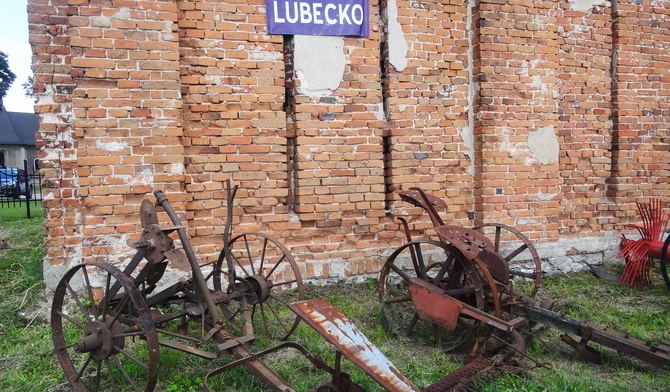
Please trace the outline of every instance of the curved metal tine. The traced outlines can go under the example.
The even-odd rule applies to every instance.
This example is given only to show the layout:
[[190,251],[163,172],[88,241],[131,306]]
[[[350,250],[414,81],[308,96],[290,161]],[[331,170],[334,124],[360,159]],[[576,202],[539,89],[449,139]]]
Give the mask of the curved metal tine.
[[421,196],[425,206],[425,208],[434,226],[442,226],[445,224],[437,212],[425,191],[417,187],[412,189],[418,191]]

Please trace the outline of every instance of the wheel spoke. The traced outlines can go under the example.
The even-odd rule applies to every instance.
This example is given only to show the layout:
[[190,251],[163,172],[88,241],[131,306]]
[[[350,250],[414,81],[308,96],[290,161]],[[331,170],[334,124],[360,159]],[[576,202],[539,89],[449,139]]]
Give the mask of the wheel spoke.
[[[101,303],[102,311],[102,320],[104,321],[106,320],[108,304],[109,299],[107,295],[106,294],[103,298],[102,305]],[[111,274],[107,274],[106,284],[105,289],[105,293],[109,293],[111,286]]]
[[83,325],[79,322],[72,318],[68,315],[64,314],[62,311],[58,310],[55,312],[61,317],[67,320],[79,328],[83,330],[87,329],[85,328],[87,327]]
[[297,283],[297,279],[292,279],[294,280],[280,282],[269,285],[269,288],[279,287],[282,286],[287,285],[290,287],[292,284]]
[[123,366],[120,362],[116,355],[112,357],[112,358],[116,366],[122,374],[126,381],[131,385],[133,390],[137,392],[140,392],[140,390],[132,379],[128,374]]
[[250,248],[249,243],[247,236],[244,237],[244,242],[250,267],[253,275],[254,273],[255,275],[255,270]]
[[[272,306],[270,301],[267,301],[266,303],[271,312],[274,316],[279,325],[281,326],[284,331],[285,335],[289,333],[288,327],[287,329],[284,323],[283,323],[281,318],[277,312]],[[281,301],[280,301],[275,298],[275,300],[276,300],[284,305],[287,305]]]
[[409,336],[416,325],[419,319],[419,317],[417,313],[415,311],[414,314],[407,327],[405,331],[405,334]]
[[142,362],[138,359],[133,356],[129,353],[121,348],[117,346],[114,347],[114,348],[116,352],[123,354],[123,355],[136,364],[141,367],[148,371],[149,369],[149,365]]
[[129,303],[130,296],[126,295],[123,299],[123,300],[118,303],[120,304],[117,304],[117,309],[114,310],[114,316],[111,320],[111,321],[106,324],[111,327],[117,320],[121,314],[121,309]]
[[268,238],[264,238],[263,244],[260,261],[259,272],[260,273],[262,273],[265,256],[268,242]]
[[[100,389],[101,375],[102,368],[102,364],[101,361],[96,361],[96,370],[95,387],[95,391],[99,391]],[[78,376],[81,377],[81,375]]]
[[398,303],[409,302],[411,301],[411,297],[408,295],[399,297],[387,299],[386,298],[383,302],[383,304],[394,304]]
[[93,294],[91,285],[89,280],[88,273],[86,267],[83,267],[82,270],[84,279],[86,286],[87,291],[89,296],[89,300],[91,304],[95,318],[96,320],[98,317],[98,311]]
[[410,252],[415,270],[418,277],[425,280],[426,279],[425,270],[425,266],[422,252],[419,243],[414,246],[410,247]]
[[253,275],[249,273],[236,256],[234,256],[231,252],[231,256],[236,265],[241,268],[244,273],[246,277]]
[[286,255],[282,255],[282,256],[275,264],[265,277],[267,279],[271,278],[270,277],[275,271],[282,262],[286,259]]
[[[84,372],[88,366],[92,359],[92,356],[89,354],[86,360],[80,369],[77,373],[77,378],[80,379],[81,379]],[[97,362],[99,368],[100,365],[100,364],[101,363]]]
[[[270,329],[268,326],[267,318],[265,313],[263,303],[259,303],[258,306],[260,310],[262,320],[266,336],[269,336],[270,334]],[[254,309],[255,311],[255,306]],[[252,319],[253,321],[253,316]]]
[[117,388],[115,379],[113,373],[112,367],[110,362],[109,359],[105,359],[106,366],[108,371],[109,379],[110,377],[110,382],[112,386],[113,391],[117,391]]
[[505,257],[505,259],[508,263],[510,261],[527,249],[529,247],[525,244],[523,244],[521,245],[511,253]]
[[94,316],[90,314],[83,304],[80,301],[78,296],[74,291],[68,282],[66,285],[66,288],[70,295],[74,300],[78,307],[85,316],[87,321],[90,321],[95,319],[90,317]]

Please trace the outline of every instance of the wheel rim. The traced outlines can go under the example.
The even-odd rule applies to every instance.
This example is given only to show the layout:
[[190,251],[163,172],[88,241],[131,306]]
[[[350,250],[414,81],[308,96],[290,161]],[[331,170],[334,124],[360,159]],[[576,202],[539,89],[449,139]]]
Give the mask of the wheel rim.
[[477,230],[491,238],[494,245],[494,251],[500,254],[507,261],[511,275],[525,278],[533,281],[526,287],[522,284],[517,285],[514,289],[529,297],[534,297],[541,285],[542,279],[542,274],[541,261],[535,248],[525,236],[514,228],[502,224],[492,223],[474,227],[474,230]]
[[290,336],[298,325],[300,320],[288,307],[289,303],[305,299],[303,283],[299,269],[290,252],[281,243],[271,236],[263,233],[245,233],[233,237],[229,244],[231,256],[235,266],[237,279],[233,288],[229,285],[225,255],[222,251],[217,262],[214,275],[214,289],[228,292],[239,291],[244,292],[244,301],[232,301],[222,305],[223,314],[236,329],[242,330],[242,313],[245,302],[249,305],[251,322],[255,331],[259,329],[267,338],[284,340]]
[[158,341],[155,327],[143,298],[131,279],[113,266],[100,263],[80,264],[69,270],[60,281],[54,294],[51,313],[52,336],[57,357],[71,386],[77,391],[154,391],[158,372]]
[[[408,243],[401,246],[388,258],[381,271],[379,281],[379,298],[381,307],[389,327],[390,331],[401,331],[405,336],[416,332],[419,335],[431,334],[439,344],[445,329],[419,319],[407,290],[406,284],[409,278],[418,277],[443,289],[446,293],[463,302],[481,309],[485,306],[485,299],[479,274],[474,269],[473,264],[461,257],[460,252],[450,245],[435,241],[426,240]],[[472,320],[461,317],[458,322],[466,332],[473,329],[476,323]]]

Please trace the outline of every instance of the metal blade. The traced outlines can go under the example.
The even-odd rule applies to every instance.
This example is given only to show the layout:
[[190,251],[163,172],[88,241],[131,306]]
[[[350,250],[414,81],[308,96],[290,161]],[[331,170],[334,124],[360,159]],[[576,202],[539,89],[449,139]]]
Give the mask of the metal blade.
[[148,228],[151,224],[158,225],[158,221],[157,212],[155,205],[151,202],[149,200],[145,199],[142,203],[140,208],[140,212],[141,222],[143,228]]

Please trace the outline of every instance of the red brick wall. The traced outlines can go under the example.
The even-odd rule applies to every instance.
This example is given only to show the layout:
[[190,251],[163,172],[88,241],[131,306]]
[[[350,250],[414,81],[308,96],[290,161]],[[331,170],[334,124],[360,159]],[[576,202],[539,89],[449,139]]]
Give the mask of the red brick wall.
[[623,222],[629,219],[634,219],[637,214],[633,200],[651,196],[667,199],[670,189],[670,133],[669,129],[670,97],[670,1],[641,1],[627,0],[618,2],[617,18],[613,24],[613,43],[616,53],[612,98],[613,110],[612,151],[612,174],[609,179],[608,195],[621,204],[614,214]]
[[612,212],[618,208],[606,197],[607,183],[611,171],[612,109],[611,93],[612,83],[610,72],[612,60],[612,18],[611,9],[602,5],[594,7],[589,12],[570,9],[567,3],[562,3],[558,20],[559,55],[558,60],[559,72],[558,107],[559,123],[558,134],[561,144],[559,163],[560,177],[562,181],[559,220],[559,235],[590,235],[594,232],[614,229]]
[[622,223],[639,222],[633,202],[649,195],[670,201],[670,65],[670,2],[621,0],[616,10],[606,1],[586,9],[567,1],[498,0],[425,2],[399,0],[370,4],[370,37],[330,37],[309,45],[334,45],[343,68],[336,84],[317,93],[300,67],[328,68],[331,64],[305,64],[305,38],[266,34],[264,1],[164,0],[29,0],[29,19],[41,126],[38,139],[43,166],[48,251],[44,271],[56,278],[68,265],[100,257],[121,262],[132,252],[125,242],[139,235],[139,203],[154,189],[166,190],[177,211],[183,211],[196,250],[203,260],[212,260],[222,248],[221,237],[226,212],[223,182],[228,179],[241,186],[235,210],[235,231],[266,231],[282,239],[294,253],[307,278],[355,276],[376,272],[390,250],[403,240],[393,216],[405,215],[418,235],[431,227],[424,214],[400,201],[394,191],[419,186],[447,200],[444,221],[464,225],[496,221],[514,226],[538,242],[553,243],[560,239],[598,240],[608,231],[620,231]]
[[544,129],[552,137],[558,126],[558,114],[555,108],[558,95],[558,48],[557,1],[536,2],[529,0],[510,3],[493,0],[480,2],[479,21],[478,69],[480,102],[478,107],[477,150],[475,187],[478,221],[495,221],[515,227],[533,238],[556,238],[558,234],[558,196],[559,190],[558,163],[554,156],[538,157],[529,147],[530,134]]

